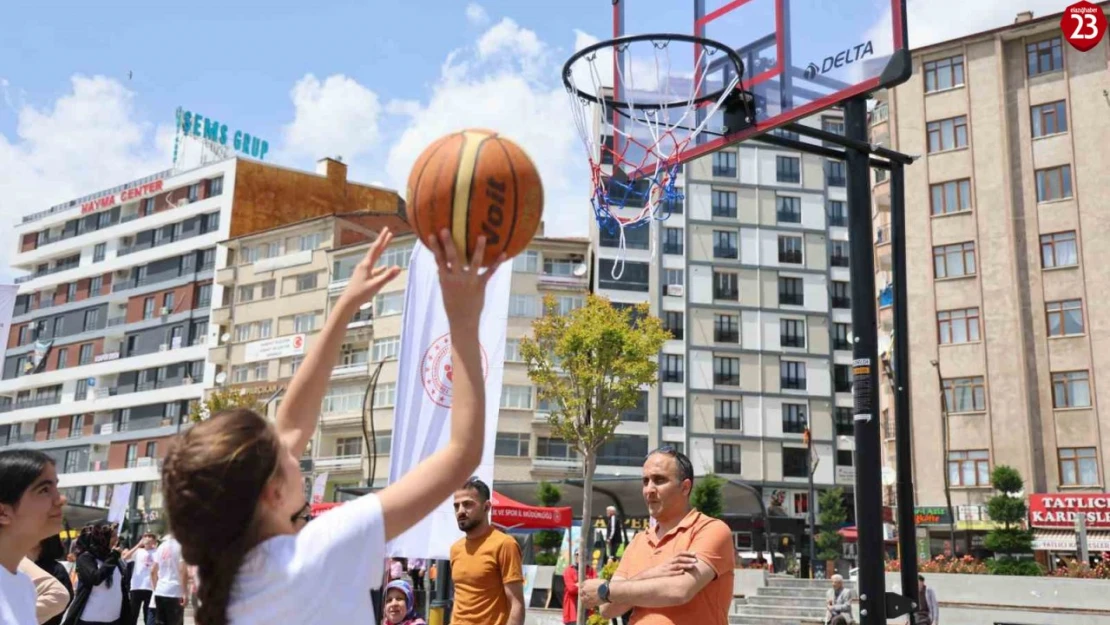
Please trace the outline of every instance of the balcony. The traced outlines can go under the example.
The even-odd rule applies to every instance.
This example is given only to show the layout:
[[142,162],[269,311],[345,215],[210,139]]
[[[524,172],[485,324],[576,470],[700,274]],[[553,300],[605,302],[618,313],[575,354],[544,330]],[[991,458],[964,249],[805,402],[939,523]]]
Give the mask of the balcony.
[[739,386],[739,374],[729,373],[714,373],[714,385],[731,386]]
[[826,178],[827,186],[832,187],[846,187],[846,176],[840,175],[827,175]]
[[0,406],[0,413],[4,413],[14,411],[56,405],[61,402],[61,395],[55,395],[47,397],[30,399],[18,401],[6,405]]
[[734,301],[738,300],[738,289],[714,289],[714,299],[721,300],[729,300]]
[[830,256],[829,262],[831,267],[841,267],[846,268],[850,267],[850,257],[846,255],[839,255],[835,254]]
[[832,308],[837,309],[851,309],[851,297],[836,296],[831,297],[831,304]]
[[31,274],[14,279],[15,284],[22,284],[30,281],[34,279],[51,275],[72,269],[78,267],[80,263],[69,263],[60,265],[41,271],[37,271]]
[[787,210],[780,210],[782,209],[776,211],[776,220],[780,223],[801,223],[801,214],[799,211]]
[[714,258],[727,259],[738,259],[738,249],[734,246],[714,246],[713,251]]
[[805,378],[785,377],[780,378],[781,389],[786,390],[806,390],[807,386]]
[[887,224],[876,229],[875,245],[889,245],[891,242],[891,227]]
[[332,379],[348,378],[352,377],[367,376],[369,373],[369,366],[368,362],[359,362],[361,363],[342,364],[333,368],[332,375]]
[[153,368],[189,360],[205,360],[207,356],[206,341],[199,341],[196,345],[184,346],[136,356],[123,356],[64,369],[44,372],[31,375],[25,375],[0,381],[0,394],[12,393],[23,390],[59,384],[69,380],[109,375],[125,370]]
[[801,348],[805,348],[805,337],[803,336],[791,334],[780,334],[780,344],[782,347]]
[[723,329],[717,328],[714,333],[714,338],[715,342],[730,343],[739,343],[739,333],[738,329]]
[[350,329],[362,328],[372,325],[373,319],[373,311],[372,307],[367,307],[366,309],[360,310],[352,316],[351,320],[348,324],[347,328]]
[[358,471],[362,469],[362,454],[357,455],[317,457],[314,461],[315,469],[321,471]]
[[663,254],[674,254],[679,255],[683,254],[684,248],[683,243],[665,242],[663,246]]
[[784,250],[779,252],[778,259],[780,264],[803,264],[803,255],[801,250]]
[[780,305],[804,306],[804,295],[797,293],[789,293],[781,291],[779,293],[779,301]]
[[586,276],[560,275],[553,275],[544,273],[538,275],[538,283],[539,287],[560,290],[566,290],[583,291],[587,289],[588,285],[588,280]]
[[683,371],[663,370],[660,375],[662,382],[669,383],[682,383],[684,379]]

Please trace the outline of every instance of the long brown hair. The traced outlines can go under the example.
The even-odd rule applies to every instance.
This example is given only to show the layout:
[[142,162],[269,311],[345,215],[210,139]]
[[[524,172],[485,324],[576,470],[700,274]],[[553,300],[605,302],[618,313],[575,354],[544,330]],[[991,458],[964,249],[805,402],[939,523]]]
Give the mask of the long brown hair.
[[250,410],[234,409],[218,413],[187,431],[170,450],[163,467],[163,488],[170,530],[181,545],[184,561],[195,566],[201,582],[198,596],[200,603],[196,617],[198,625],[226,625],[228,604],[237,573],[246,555],[259,541],[257,505],[265,484],[280,470],[279,455],[282,446],[275,430],[265,418]]

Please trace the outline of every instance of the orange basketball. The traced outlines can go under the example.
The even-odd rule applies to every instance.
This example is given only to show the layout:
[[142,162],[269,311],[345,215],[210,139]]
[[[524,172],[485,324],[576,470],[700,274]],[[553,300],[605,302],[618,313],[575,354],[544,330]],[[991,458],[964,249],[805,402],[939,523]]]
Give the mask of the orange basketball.
[[489,266],[503,251],[509,259],[524,251],[538,230],[543,210],[543,191],[541,179],[531,159],[516,143],[490,130],[470,129],[445,136],[431,144],[418,158],[410,174],[407,187],[407,216],[409,223],[423,242],[445,228],[451,232],[457,250],[470,259],[480,235],[486,235],[487,245],[482,266]]

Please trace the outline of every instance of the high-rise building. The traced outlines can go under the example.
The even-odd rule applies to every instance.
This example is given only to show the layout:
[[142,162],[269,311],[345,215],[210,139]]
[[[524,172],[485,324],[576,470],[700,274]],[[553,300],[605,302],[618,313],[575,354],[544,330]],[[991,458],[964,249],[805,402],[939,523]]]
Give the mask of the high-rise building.
[[[1098,398],[1108,399],[1110,316],[1096,305],[1108,282],[1110,245],[1104,217],[1110,205],[1099,186],[1110,171],[1110,106],[1107,38],[1087,53],[1074,49],[1062,38],[1060,13],[1037,18],[1026,12],[1004,27],[914,50],[912,80],[878,96],[871,120],[873,141],[922,158],[904,169],[910,366],[916,505],[946,506],[946,481],[956,513],[958,554],[974,548],[973,531],[982,529],[991,471],[1002,464],[1016,468],[1024,478],[1026,494],[1105,492],[1110,425]],[[878,286],[890,285],[890,190],[882,176],[874,184]],[[893,469],[893,402],[884,373],[882,407],[886,462]],[[893,324],[888,287],[879,293],[880,323],[887,347]]]
[[211,341],[219,336],[210,320],[210,311],[222,301],[222,287],[212,281],[225,253],[219,243],[229,238],[318,215],[358,210],[395,215],[403,204],[395,192],[346,182],[346,165],[330,159],[321,160],[316,175],[243,159],[230,159],[187,171],[168,170],[25,216],[17,227],[17,249],[11,260],[13,268],[30,272],[21,278],[0,381],[0,447],[36,447],[55,458],[63,490],[71,503],[107,506],[114,486],[133,482],[131,507],[146,516],[132,515],[130,521],[155,521],[161,502],[159,466],[172,436],[186,425],[189,404],[214,384],[215,369],[207,362]]

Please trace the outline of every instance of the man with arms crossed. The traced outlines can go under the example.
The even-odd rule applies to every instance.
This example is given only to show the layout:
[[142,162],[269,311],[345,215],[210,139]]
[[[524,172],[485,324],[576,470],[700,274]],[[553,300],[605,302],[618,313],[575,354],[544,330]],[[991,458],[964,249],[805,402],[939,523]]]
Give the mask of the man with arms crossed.
[[724,522],[704,515],[690,507],[689,499],[693,483],[693,470],[689,459],[671,446],[664,446],[648,455],[642,470],[643,495],[650,514],[657,522],[654,527],[637,534],[626,548],[622,559],[611,581],[588,580],[579,586],[587,606],[599,606],[602,616],[613,619],[632,609],[630,625],[726,625],[733,594],[735,555],[731,531]]
[[523,587],[522,556],[518,545],[514,539],[490,525],[490,488],[476,476],[465,483],[454,495],[454,508],[459,528],[467,535],[452,546],[450,556],[452,579],[455,589],[451,619],[452,625],[523,625],[525,614]]

